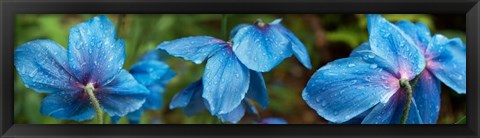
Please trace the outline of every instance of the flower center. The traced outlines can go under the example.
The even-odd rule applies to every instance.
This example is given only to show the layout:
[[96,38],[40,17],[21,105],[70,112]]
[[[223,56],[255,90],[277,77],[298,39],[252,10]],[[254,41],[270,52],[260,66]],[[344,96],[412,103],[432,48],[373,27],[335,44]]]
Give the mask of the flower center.
[[88,83],[84,88],[85,92],[86,91],[94,92],[95,88],[93,83]]

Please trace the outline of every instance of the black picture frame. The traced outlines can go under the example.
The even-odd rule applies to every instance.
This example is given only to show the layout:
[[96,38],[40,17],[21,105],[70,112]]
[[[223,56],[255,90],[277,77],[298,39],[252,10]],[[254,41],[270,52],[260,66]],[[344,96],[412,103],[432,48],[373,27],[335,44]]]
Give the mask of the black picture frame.
[[[3,0],[0,3],[1,14],[0,19],[0,28],[1,32],[0,39],[0,103],[0,125],[1,137],[80,137],[95,136],[116,137],[120,136],[127,137],[137,136],[142,137],[185,137],[200,136],[204,137],[247,136],[284,137],[326,137],[335,136],[344,137],[359,136],[402,137],[421,136],[444,137],[479,137],[479,107],[478,66],[480,22],[480,6],[478,0],[385,0],[381,1],[375,0],[344,0],[340,1],[314,0],[266,0],[262,1],[248,0],[237,1],[233,0],[207,0],[201,1],[183,0],[90,0]],[[180,125],[30,125],[13,123],[13,71],[14,23],[15,15],[27,13],[37,14],[46,13],[50,14],[63,13],[90,13],[95,14],[100,13],[104,14],[125,13],[139,14],[160,13],[287,13],[408,13],[465,14],[466,18],[467,72],[468,76],[467,87],[467,125],[461,125]]]

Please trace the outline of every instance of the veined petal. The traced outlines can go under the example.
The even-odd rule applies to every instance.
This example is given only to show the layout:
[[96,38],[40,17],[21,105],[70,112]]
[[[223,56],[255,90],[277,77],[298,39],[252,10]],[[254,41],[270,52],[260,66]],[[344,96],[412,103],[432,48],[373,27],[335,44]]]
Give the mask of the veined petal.
[[244,66],[237,58],[233,52],[229,47],[227,47],[217,52],[217,53],[209,59],[206,65],[203,77],[203,93],[202,97],[207,101],[210,107],[212,115],[224,114],[230,112],[241,103],[245,96],[248,90],[250,82],[250,76],[249,69]]
[[270,24],[270,25],[278,29],[278,31],[282,32],[289,40],[291,43],[291,47],[293,51],[293,53],[300,61],[306,68],[311,69],[312,67],[309,56],[308,52],[305,47],[303,43],[289,30],[282,25],[280,23],[281,19],[278,19],[271,23]]
[[31,88],[37,92],[44,93],[42,92],[48,93],[61,91],[65,91],[74,90],[78,88],[77,81],[72,74],[66,62],[67,58],[66,51],[62,46],[51,40],[35,40],[26,43],[16,48],[14,55],[14,63],[17,70],[26,87]]
[[157,85],[153,84],[153,85],[146,86],[146,87],[150,92],[148,96],[146,96],[146,98],[145,103],[144,103],[142,108],[144,109],[159,110],[163,105],[163,95],[165,90],[165,86],[161,85]]
[[[406,103],[406,97],[405,93],[406,93],[404,89],[398,89],[400,90],[396,93],[398,94],[391,97],[397,99],[396,105],[397,104],[396,110],[391,119],[390,124],[399,124],[403,115],[403,111],[405,107]],[[423,124],[423,120],[422,120],[419,112],[417,106],[416,101],[412,96],[412,103],[411,103],[408,117],[406,121],[406,124]]]
[[350,55],[352,57],[357,56],[361,56],[365,55],[362,53],[365,51],[371,51],[370,46],[368,42],[365,42],[363,43],[359,46],[353,50],[352,51]]
[[426,49],[428,44],[429,44],[431,37],[430,31],[428,27],[424,24],[420,22],[414,24],[411,22],[402,20],[402,21],[397,22],[396,25],[402,30],[409,36],[410,36],[416,45],[417,45],[424,53]]
[[260,27],[256,25],[251,25],[240,28],[233,38],[233,50],[240,61],[246,66],[250,69],[261,72],[267,72],[269,71],[280,63],[286,58],[292,56],[291,49],[291,44],[288,38],[284,36],[281,32],[269,25],[265,25],[264,27]]
[[230,32],[230,37],[233,37],[237,34],[238,30],[239,30],[245,27],[250,26],[250,24],[238,24],[240,25],[236,25]]
[[347,121],[369,109],[380,102],[384,103],[400,88],[398,80],[391,71],[393,67],[380,57],[373,55],[372,58],[355,57],[346,58],[333,61],[321,68],[312,76],[302,94],[303,98],[309,106],[316,110],[318,114],[333,123],[341,123]]
[[116,34],[115,27],[111,21],[105,16],[97,16],[70,29],[68,53],[69,65],[76,77],[78,79],[83,83],[94,83],[97,85],[104,85],[111,81],[121,70],[123,66],[126,54],[125,51],[125,42],[122,40],[115,40]]
[[257,72],[250,70],[250,82],[247,94],[246,95],[247,98],[253,99],[264,109],[268,106],[269,102],[268,94],[266,88],[264,80],[262,74],[259,72]]
[[95,95],[99,101],[100,105],[106,113],[107,113],[111,116],[124,116],[128,113],[139,109],[144,104],[146,96],[151,92],[142,85],[137,82],[132,75],[125,70],[122,70],[118,76],[116,76],[114,80],[102,87],[95,90]]
[[163,42],[157,46],[157,50],[158,49],[165,51],[169,54],[173,56],[183,58],[183,59],[192,61],[197,64],[201,64],[204,60],[213,55],[220,49],[226,46],[228,46],[228,44],[223,40],[208,36],[195,36],[193,37],[187,37],[178,39],[171,41],[167,41]]
[[83,121],[92,119],[95,115],[95,112],[92,105],[91,105],[87,95],[81,90],[75,91],[62,91],[54,93],[44,98],[41,104],[40,112],[44,115],[53,117],[57,119],[68,120]]
[[169,107],[170,109],[186,107],[193,97],[194,94],[197,93],[201,93],[202,89],[203,89],[202,80],[198,80],[193,83],[190,84],[181,91],[175,95],[170,103]]
[[413,92],[414,99],[416,100],[417,107],[420,115],[423,121],[423,123],[428,124],[435,124],[437,121],[439,113],[440,107],[440,94],[441,90],[440,86],[440,81],[427,70],[425,70],[420,77],[417,83],[414,87]]
[[419,49],[415,44],[410,36],[406,35],[401,29],[389,22],[385,19],[379,15],[367,15],[368,28],[369,34],[369,42],[371,50],[376,54],[390,62],[399,70],[400,76],[396,76],[403,79],[403,78],[411,80],[417,75],[425,68],[426,64],[425,59]]
[[172,100],[169,106],[170,109],[179,108],[184,108],[183,110],[187,116],[191,116],[197,113],[206,109],[204,103],[202,96],[203,92],[202,91],[203,87],[201,79],[189,85],[180,92],[175,95]]
[[466,93],[466,47],[459,38],[452,39],[448,39],[441,35],[435,35],[432,40],[427,49],[428,69],[441,81],[454,90],[458,93],[462,94]]
[[242,104],[238,105],[235,109],[230,112],[225,114],[220,114],[216,116],[223,122],[227,122],[236,123],[241,120],[245,113],[245,106],[243,102]]

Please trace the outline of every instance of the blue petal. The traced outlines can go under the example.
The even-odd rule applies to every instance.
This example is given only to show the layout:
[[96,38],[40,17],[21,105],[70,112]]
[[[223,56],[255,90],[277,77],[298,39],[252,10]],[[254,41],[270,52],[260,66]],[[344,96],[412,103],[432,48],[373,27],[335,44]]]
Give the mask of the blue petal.
[[466,47],[459,38],[449,39],[441,35],[435,35],[432,40],[427,49],[428,69],[441,81],[454,90],[458,93],[462,94],[466,93]]
[[271,25],[274,27],[275,27],[281,32],[290,40],[293,52],[293,53],[300,61],[306,68],[311,69],[312,67],[309,56],[308,52],[302,42],[289,30],[279,23],[281,21],[278,19],[276,20],[269,25]]
[[202,80],[199,80],[192,83],[186,87],[181,91],[179,93],[175,94],[169,106],[170,109],[178,108],[182,108],[187,106],[190,102],[192,98],[195,93],[201,93],[202,89],[203,89]]
[[363,56],[362,52],[369,51],[371,51],[370,46],[368,42],[365,42],[363,43],[352,51],[350,55],[351,57],[358,56]]
[[393,96],[390,99],[387,103],[380,103],[373,108],[371,112],[367,115],[361,123],[364,124],[388,124],[390,123],[395,112],[398,106],[399,99],[397,97],[398,93]]
[[122,40],[115,40],[116,34],[114,24],[105,16],[97,16],[70,29],[68,53],[69,65],[76,77],[83,83],[93,83],[101,85],[105,84],[112,80],[121,70],[123,66],[126,54],[125,51],[125,42]]
[[431,38],[431,36],[429,28],[424,24],[419,22],[419,23],[414,24],[411,22],[402,20],[402,21],[397,22],[396,25],[406,33],[404,34],[406,34],[411,37],[414,42],[420,49],[424,51],[429,43]]
[[[399,124],[402,117],[405,104],[405,96],[401,96],[405,94],[404,90],[399,90],[399,91],[394,94],[396,95],[391,96],[389,101],[386,103],[380,103],[374,107],[372,111],[368,114],[362,122],[362,124]],[[414,99],[412,102],[406,124],[422,124],[415,101]]]
[[264,80],[262,74],[259,72],[257,72],[250,70],[250,82],[247,94],[246,95],[247,98],[253,99],[257,102],[258,102],[260,106],[264,109],[268,106],[269,102],[268,94],[266,88]]
[[236,26],[230,31],[230,37],[232,38],[237,34],[238,30],[239,30],[245,27],[250,26],[250,24],[240,24]]
[[60,92],[52,93],[52,94],[44,98],[41,104],[40,112],[44,115],[53,117],[57,119],[68,120],[83,121],[92,119],[96,115],[92,105],[90,103],[89,99],[83,93],[83,91],[62,91]]
[[[139,83],[145,86],[148,86],[153,84],[157,81],[162,79],[167,73],[169,73],[173,72],[168,65],[163,62],[152,60],[148,60],[146,61],[141,61],[135,64],[131,67],[130,72]],[[171,75],[167,77],[171,78]]]
[[141,120],[141,116],[143,115],[144,110],[140,109],[140,110],[135,111],[127,114],[127,117],[130,124],[139,124]]
[[233,50],[240,61],[246,66],[251,69],[256,71],[263,72],[267,72],[269,71],[280,63],[286,58],[292,56],[291,49],[291,44],[288,38],[283,35],[283,33],[271,26],[267,25],[262,28],[256,25],[251,25],[240,28],[233,38]]
[[122,70],[119,75],[114,78],[111,82],[104,86],[100,87],[95,90],[95,95],[99,101],[100,104],[104,111],[111,116],[124,116],[128,113],[140,109],[144,102],[146,97],[150,92],[149,90],[135,80],[132,75],[125,70]]
[[336,60],[327,64],[316,72],[308,82],[307,86],[303,91],[302,96],[308,105],[317,111],[318,114],[333,123],[341,123],[347,121],[356,116],[369,109],[380,102],[385,103],[389,98],[399,87],[399,81],[393,74],[392,70],[395,70],[392,66],[379,57],[370,53],[365,57],[353,57]]
[[67,56],[66,51],[63,47],[51,40],[35,40],[26,43],[16,48],[14,55],[14,63],[17,70],[26,87],[30,88],[38,92],[44,92],[48,93],[62,91],[75,90],[77,85],[77,80],[73,76],[66,62]]
[[264,118],[263,120],[262,118],[261,124],[288,124],[286,120],[279,118]]
[[[400,89],[397,93],[398,94],[391,97],[393,98],[397,98],[396,102],[397,106],[395,110],[395,112],[392,117],[391,120],[390,124],[399,124],[403,115],[403,111],[405,107],[406,101],[405,93],[406,93],[404,89]],[[420,115],[417,106],[416,101],[413,97],[412,99],[412,103],[410,107],[409,114],[406,123],[409,124],[423,124],[423,122]]]
[[202,96],[202,88],[203,90],[202,80],[199,80],[189,85],[180,92],[175,95],[172,100],[169,106],[170,109],[179,108],[184,108],[184,111],[187,116],[191,116],[197,113],[206,109],[204,103]]
[[439,113],[440,105],[440,93],[441,91],[440,86],[440,81],[427,70],[425,70],[422,74],[417,83],[414,87],[413,92],[414,99],[416,100],[417,107],[419,111],[420,115],[422,119],[425,124],[435,124],[437,121]]
[[385,19],[379,15],[368,15],[367,17],[369,36],[369,42],[371,50],[376,54],[390,62],[394,65],[399,69],[400,73],[397,77],[411,80],[417,75],[424,69],[426,64],[425,59],[419,49],[415,44],[410,36],[406,35],[401,29],[394,25],[389,22]]
[[209,59],[206,65],[203,77],[203,93],[202,97],[206,100],[210,107],[212,115],[223,114],[230,112],[241,103],[245,96],[248,90],[250,82],[250,76],[249,69],[244,66],[237,58],[228,46],[218,52],[213,56]]
[[167,41],[163,42],[157,46],[157,50],[158,49],[162,50],[173,56],[183,58],[183,59],[192,61],[197,64],[198,64],[202,63],[205,59],[215,54],[215,52],[222,48],[223,47],[227,46],[228,44],[223,40],[208,36],[196,36],[192,37],[187,37],[178,39],[171,41]]
[[[366,117],[376,106],[373,107],[368,110],[367,110],[353,118],[345,122],[341,123],[342,124],[361,124],[362,122]],[[329,122],[329,124],[334,124],[331,122]],[[378,103],[381,104],[383,103]],[[377,105],[378,107],[378,104]]]
[[239,105],[235,108],[235,109],[230,112],[225,114],[221,114],[217,115],[219,119],[223,122],[227,122],[236,123],[241,120],[242,116],[243,117],[245,113],[245,107],[243,103]]
[[163,105],[163,96],[165,89],[165,87],[161,85],[151,85],[146,87],[150,92],[148,96],[146,98],[145,103],[144,103],[142,108],[144,109],[159,110]]

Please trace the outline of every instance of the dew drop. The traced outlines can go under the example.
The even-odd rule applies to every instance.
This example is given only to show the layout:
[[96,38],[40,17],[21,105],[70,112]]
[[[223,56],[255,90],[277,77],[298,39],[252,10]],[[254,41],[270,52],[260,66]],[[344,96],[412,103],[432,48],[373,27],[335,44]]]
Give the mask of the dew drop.
[[376,64],[371,64],[370,67],[372,69],[374,69],[378,67],[378,65]]
[[354,67],[356,65],[352,63],[347,65],[349,66],[347,67]]

